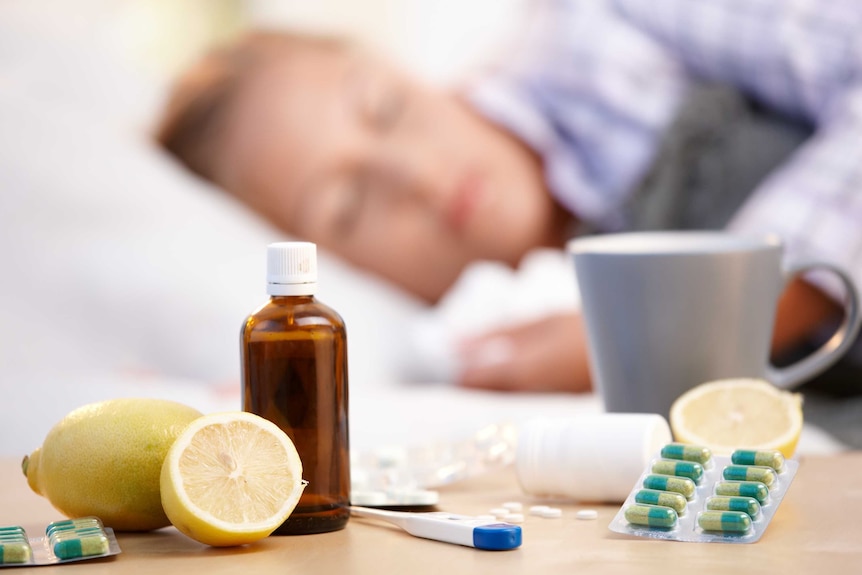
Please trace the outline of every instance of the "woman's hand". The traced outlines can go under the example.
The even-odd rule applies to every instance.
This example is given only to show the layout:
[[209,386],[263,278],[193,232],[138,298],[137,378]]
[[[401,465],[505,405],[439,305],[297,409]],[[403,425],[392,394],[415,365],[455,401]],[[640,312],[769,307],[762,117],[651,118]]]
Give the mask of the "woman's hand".
[[516,326],[493,331],[465,342],[460,350],[463,367],[458,380],[459,385],[470,388],[511,391],[585,392],[591,389],[586,342],[586,335],[581,314],[574,312],[566,312]]
[[842,312],[841,306],[830,298],[822,291],[800,278],[796,278],[790,283],[779,301],[772,343],[772,350],[774,354],[781,354],[811,339],[823,326],[840,319]]

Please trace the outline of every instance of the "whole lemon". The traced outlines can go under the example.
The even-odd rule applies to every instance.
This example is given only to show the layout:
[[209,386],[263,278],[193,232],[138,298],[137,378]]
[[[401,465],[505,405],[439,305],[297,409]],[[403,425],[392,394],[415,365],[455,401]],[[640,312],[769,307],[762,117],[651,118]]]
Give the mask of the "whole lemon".
[[160,474],[165,455],[177,436],[194,420],[203,415],[197,410],[174,401],[139,398],[124,398],[104,401],[83,406],[71,412],[51,429],[40,448],[24,459],[22,467],[31,488],[37,493],[47,498],[55,508],[70,518],[94,515],[100,517],[106,526],[123,531],[146,531],[170,525],[160,502]]

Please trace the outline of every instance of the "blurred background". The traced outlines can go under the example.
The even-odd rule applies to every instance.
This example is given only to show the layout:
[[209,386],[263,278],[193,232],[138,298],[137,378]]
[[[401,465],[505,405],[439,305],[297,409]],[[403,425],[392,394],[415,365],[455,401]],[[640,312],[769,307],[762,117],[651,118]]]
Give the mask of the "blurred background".
[[[0,331],[0,454],[22,454],[39,445],[50,427],[71,409],[91,401],[122,396],[153,396],[179,400],[207,411],[239,408],[239,329],[244,318],[265,301],[265,245],[285,238],[239,204],[188,173],[151,142],[150,133],[173,78],[203,52],[251,27],[285,28],[344,35],[385,53],[429,82],[450,86],[495,58],[531,8],[526,0],[165,0],[1,0],[0,5]],[[432,349],[440,340],[439,329],[427,321],[429,311],[410,297],[322,253],[319,297],[344,315],[349,331],[352,434],[355,446],[377,444],[412,433],[467,432],[546,403],[552,409],[593,408],[592,398],[501,396],[442,390],[440,385],[400,386],[411,361],[439,368],[447,359],[433,349],[424,358],[404,348],[405,333],[416,326]],[[567,264],[557,270],[564,299],[570,298],[575,279]],[[505,275],[498,269],[493,274],[496,301],[505,304]],[[462,307],[446,312],[454,322],[474,322]],[[474,285],[466,290],[486,302],[495,300]],[[413,408],[420,403],[430,424],[422,426]]]
[[[533,0],[98,0],[0,0],[0,392],[0,455],[21,455],[38,446],[52,425],[75,407],[97,400],[125,396],[154,396],[185,402],[206,412],[239,408],[239,329],[244,318],[265,301],[265,245],[287,238],[218,190],[190,175],[151,141],[150,134],[173,78],[206,50],[252,27],[281,28],[344,35],[382,52],[425,81],[449,88],[504,55],[515,35],[529,24]],[[556,294],[545,293],[543,305],[574,305],[574,271],[565,259],[553,256],[531,260],[529,282],[500,269],[480,266],[459,285],[461,296],[432,311],[408,295],[321,253],[319,298],[343,314],[348,326],[352,441],[356,448],[468,435],[486,425],[540,414],[548,416],[600,409],[593,395],[496,394],[458,390],[444,384],[450,361],[446,330],[496,321],[514,311],[510,291],[556,286]],[[815,440],[818,450],[833,448],[826,437]]]

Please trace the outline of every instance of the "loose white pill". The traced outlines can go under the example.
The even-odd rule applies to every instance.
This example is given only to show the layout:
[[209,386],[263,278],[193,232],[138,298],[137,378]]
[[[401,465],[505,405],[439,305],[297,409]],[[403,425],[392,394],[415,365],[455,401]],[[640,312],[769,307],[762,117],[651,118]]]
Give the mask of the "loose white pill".
[[549,507],[544,505],[534,505],[536,506],[532,506],[529,508],[529,512],[532,516],[533,515],[541,516],[542,513],[548,509],[549,509]]
[[558,518],[562,516],[562,510],[559,508],[553,508],[549,507],[542,512],[541,516],[545,518]]
[[520,512],[524,506],[519,502],[505,502],[501,506],[514,512]]
[[489,513],[497,517],[501,517],[509,514],[510,512],[508,509],[504,508],[500,507],[502,508],[493,508],[489,510]]
[[364,506],[379,506],[386,505],[389,499],[384,491],[351,489],[351,503],[355,505]]
[[577,512],[576,514],[576,518],[582,520],[592,520],[597,519],[598,515],[598,511],[591,509],[585,509]]
[[502,517],[502,520],[509,523],[524,523],[524,515],[519,513],[511,513]]

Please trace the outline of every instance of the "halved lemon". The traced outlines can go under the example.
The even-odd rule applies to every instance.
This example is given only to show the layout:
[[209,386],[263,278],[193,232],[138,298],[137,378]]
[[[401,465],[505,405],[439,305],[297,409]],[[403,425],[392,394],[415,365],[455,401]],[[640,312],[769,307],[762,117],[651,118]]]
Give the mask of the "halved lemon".
[[169,520],[179,531],[200,542],[214,546],[231,546],[247,544],[266,537],[285,521],[295,507],[304,488],[301,460],[290,438],[272,422],[253,414],[239,411],[202,416],[191,423],[172,445],[163,463],[160,480],[162,505]]
[[735,449],[779,450],[785,457],[791,457],[796,449],[803,423],[801,395],[784,391],[761,379],[726,379],[701,384],[681,395],[673,404],[670,411],[670,425],[676,441],[708,447],[717,455],[728,455]]

